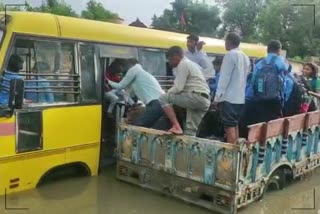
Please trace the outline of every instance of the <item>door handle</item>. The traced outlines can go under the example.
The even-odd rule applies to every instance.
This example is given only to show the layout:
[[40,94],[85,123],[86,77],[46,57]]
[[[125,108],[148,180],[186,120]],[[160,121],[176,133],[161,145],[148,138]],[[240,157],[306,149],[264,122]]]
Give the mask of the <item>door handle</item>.
[[40,135],[38,134],[40,133],[28,131],[23,130],[19,130],[19,133],[27,135],[36,136]]

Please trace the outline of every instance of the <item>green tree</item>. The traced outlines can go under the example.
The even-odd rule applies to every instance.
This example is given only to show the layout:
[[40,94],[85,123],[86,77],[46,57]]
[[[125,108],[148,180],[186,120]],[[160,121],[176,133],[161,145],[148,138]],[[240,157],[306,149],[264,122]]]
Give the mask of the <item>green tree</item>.
[[193,33],[205,36],[216,36],[217,32],[217,28],[221,22],[219,15],[220,11],[218,7],[208,5],[204,3],[194,2],[188,1],[176,0],[171,3],[173,9],[168,9],[164,10],[163,14],[159,17],[155,16],[153,18],[152,26],[156,29],[171,31],[190,33]]
[[[22,8],[17,6],[13,6],[15,7],[7,7],[7,10],[10,11],[21,11]],[[2,2],[0,2],[0,11],[5,11],[5,4]]]
[[[289,57],[299,56],[303,58],[307,56],[320,54],[320,23],[317,21],[320,17],[320,13],[316,11],[316,25],[314,25],[313,8],[309,7],[293,7],[285,0],[274,0],[265,7],[259,16],[258,21],[259,36],[260,40],[266,43],[267,42],[272,39],[277,39],[281,41],[285,50],[287,51]],[[317,0],[318,4],[320,1]]]
[[239,32],[245,41],[249,41],[256,40],[256,33],[257,17],[262,8],[264,0],[220,0],[219,2],[225,10],[223,14],[223,20],[224,30],[228,32],[233,31]]
[[95,0],[91,0],[87,3],[87,7],[86,10],[82,11],[81,16],[83,18],[94,20],[102,21],[113,22],[117,19],[119,19],[119,18],[118,14],[112,12],[104,8],[102,4],[95,1]]
[[152,19],[152,24],[151,26],[156,29],[170,31],[178,32],[182,30],[181,29],[179,22],[179,19],[177,15],[171,10],[167,9],[165,9],[162,15],[158,17],[155,14]]
[[187,10],[186,16],[187,20],[187,30],[191,33],[195,33],[201,35],[212,36],[216,36],[217,32],[217,27],[221,24],[221,20],[219,16],[220,11],[218,7],[211,6],[201,3],[196,3],[190,5]]
[[[152,24],[151,26],[157,29],[162,30],[179,32],[183,32],[185,30],[185,26],[187,21],[185,18],[185,13],[188,6],[188,2],[181,0],[174,0],[176,1],[169,3],[172,5],[172,9],[166,9],[164,10],[162,15],[158,17],[154,15]],[[185,23],[181,23],[183,17]]]
[[78,16],[74,10],[72,10],[71,6],[64,2],[66,1],[62,0],[60,1],[56,0],[48,0],[39,7],[33,7],[35,8],[29,7],[29,11],[41,12],[50,13],[58,15],[66,16],[77,17]]

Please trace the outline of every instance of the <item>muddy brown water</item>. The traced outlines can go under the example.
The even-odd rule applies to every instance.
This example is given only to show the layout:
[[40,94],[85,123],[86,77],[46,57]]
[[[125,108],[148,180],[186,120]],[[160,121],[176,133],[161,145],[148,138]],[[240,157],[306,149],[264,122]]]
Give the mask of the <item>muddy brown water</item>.
[[[61,181],[32,190],[10,195],[7,198],[7,208],[28,208],[28,210],[23,210],[5,209],[5,202],[4,197],[0,197],[0,214],[181,214],[205,214],[214,213],[204,209],[170,198],[148,191],[142,189],[133,185],[117,181],[115,178],[115,172],[114,168],[110,168],[99,176],[87,178],[77,178]],[[320,170],[317,170],[300,181],[292,184],[283,190],[266,194],[262,201],[254,203],[238,213],[243,214],[320,214]],[[314,204],[313,193],[314,188],[316,193],[315,204],[315,209],[312,209]],[[300,210],[296,210],[292,208],[300,208]],[[302,211],[301,208],[307,208]]]

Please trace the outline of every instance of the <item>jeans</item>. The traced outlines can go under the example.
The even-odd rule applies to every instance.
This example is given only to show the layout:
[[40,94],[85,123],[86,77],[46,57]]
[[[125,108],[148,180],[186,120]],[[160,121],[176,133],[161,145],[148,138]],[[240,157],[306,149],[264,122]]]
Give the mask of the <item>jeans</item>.
[[152,128],[153,126],[164,114],[163,110],[160,104],[159,100],[153,100],[147,104],[144,112],[134,121],[132,125],[140,126],[143,127],[148,128]]

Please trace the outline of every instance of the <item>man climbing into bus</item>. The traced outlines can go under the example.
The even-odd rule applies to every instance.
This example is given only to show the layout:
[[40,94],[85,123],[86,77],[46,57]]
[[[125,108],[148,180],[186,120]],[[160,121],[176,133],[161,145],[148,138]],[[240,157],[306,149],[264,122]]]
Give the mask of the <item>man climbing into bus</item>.
[[202,71],[205,76],[205,77],[212,76],[214,75],[213,66],[210,61],[207,55],[202,49],[205,44],[203,41],[199,41],[199,37],[196,35],[189,35],[187,38],[187,49],[184,54],[188,59],[197,64],[201,67]]
[[198,127],[203,117],[206,113],[209,108],[210,104],[210,93],[208,85],[205,79],[199,66],[185,57],[182,48],[177,46],[174,46],[169,49],[167,54],[170,65],[175,68],[176,78],[175,78],[173,87],[168,90],[167,94],[162,95],[160,98],[160,102],[163,109],[165,113],[170,121],[172,125],[168,132],[175,134],[183,134],[183,131],[178,121],[174,110],[172,104],[186,109],[187,113],[185,134],[195,136],[197,132]]
[[118,83],[112,81],[107,79],[108,84],[114,89],[121,90],[125,89],[134,91],[133,92],[138,98],[146,107],[144,113],[137,118],[133,123],[133,125],[145,127],[151,127],[163,114],[163,112],[158,99],[161,95],[165,93],[156,79],[149,73],[143,69],[136,59],[122,59],[121,66],[126,73],[122,80]]
[[229,33],[226,38],[225,45],[226,50],[229,51],[224,57],[223,60],[220,73],[220,77],[217,88],[216,93],[213,104],[218,106],[227,137],[227,142],[232,144],[236,143],[236,142],[239,137],[239,128],[238,128],[240,117],[242,113],[245,101],[245,92],[247,76],[249,72],[250,68],[250,62],[249,57],[245,54],[239,49],[240,41],[240,37],[235,33]]
[[251,109],[246,117],[247,123],[249,125],[261,122],[265,122],[276,119],[282,116],[282,110],[285,100],[285,84],[284,77],[289,67],[284,58],[280,56],[281,47],[281,43],[273,39],[269,44],[267,49],[268,53],[267,57],[260,61],[256,64],[252,78],[249,84],[247,94],[247,106]]
[[22,58],[18,55],[11,55],[9,60],[7,68],[2,75],[2,77],[0,81],[0,105],[8,105],[9,97],[9,93],[10,81],[14,79],[22,79],[22,77],[18,74],[21,69],[23,68],[23,64],[24,62]]
[[[111,117],[116,103],[121,99],[127,101],[129,105],[133,105],[134,101],[129,97],[128,93],[124,90],[119,90],[110,88],[108,84],[107,84],[105,84],[105,92],[104,96],[106,101],[110,103],[109,104],[107,112]],[[117,58],[110,64],[106,70],[105,77],[105,79],[106,83],[109,81],[116,82],[114,83],[119,83],[121,80],[121,64],[122,60]]]

